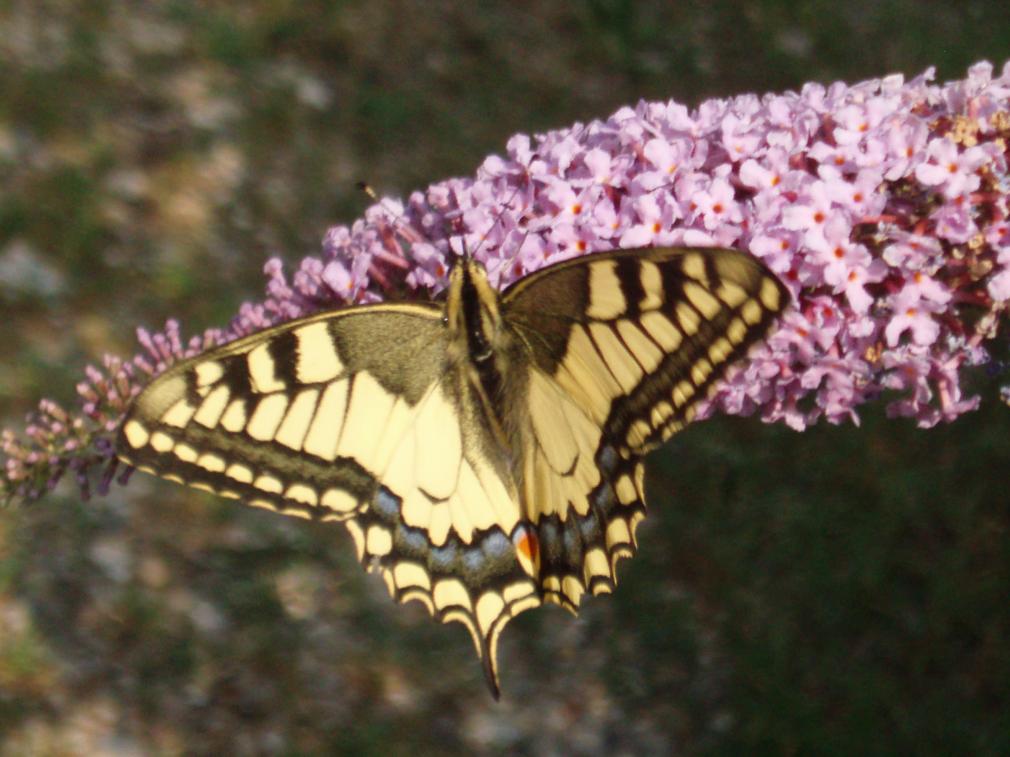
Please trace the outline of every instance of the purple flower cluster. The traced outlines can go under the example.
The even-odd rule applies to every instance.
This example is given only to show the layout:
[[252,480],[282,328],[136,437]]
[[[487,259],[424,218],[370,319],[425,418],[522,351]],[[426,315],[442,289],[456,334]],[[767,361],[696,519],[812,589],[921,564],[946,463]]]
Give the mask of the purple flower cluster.
[[932,70],[908,82],[896,75],[851,86],[807,84],[798,92],[707,101],[693,111],[678,103],[644,103],[621,109],[607,119],[531,137],[517,134],[507,144],[507,156],[487,157],[474,179],[446,181],[413,194],[405,206],[390,200],[375,204],[355,225],[328,231],[321,256],[305,258],[290,279],[277,259],[266,263],[267,296],[262,303],[245,305],[227,329],[210,331],[184,345],[173,322],[160,335],[139,331],[145,353],[128,362],[108,359],[104,372],[91,369],[80,389],[84,402],[78,418],[44,402],[22,441],[9,431],[3,435],[8,495],[35,497],[69,466],[81,473],[99,461],[112,469],[109,439],[130,400],[147,379],[173,361],[242,335],[319,310],[395,297],[429,297],[445,286],[451,251],[467,250],[486,264],[492,283],[501,287],[550,263],[595,251],[651,245],[723,246],[749,250],[783,279],[795,301],[775,332],[730,375],[701,413],[751,413],[801,429],[819,420],[858,422],[857,407],[889,390],[894,396],[887,410],[928,427],[977,407],[978,398],[962,395],[961,368],[989,360],[982,341],[993,336],[1010,296],[1010,64],[995,78],[990,63],[978,63],[964,80],[936,86]]

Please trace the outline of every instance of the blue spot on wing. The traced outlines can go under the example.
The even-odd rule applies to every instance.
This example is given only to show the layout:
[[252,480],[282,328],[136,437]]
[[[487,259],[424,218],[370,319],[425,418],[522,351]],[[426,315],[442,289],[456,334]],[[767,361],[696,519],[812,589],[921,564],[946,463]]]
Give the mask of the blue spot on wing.
[[373,506],[374,512],[388,522],[395,523],[399,518],[402,500],[391,492],[386,486],[379,486],[377,493],[374,499]]

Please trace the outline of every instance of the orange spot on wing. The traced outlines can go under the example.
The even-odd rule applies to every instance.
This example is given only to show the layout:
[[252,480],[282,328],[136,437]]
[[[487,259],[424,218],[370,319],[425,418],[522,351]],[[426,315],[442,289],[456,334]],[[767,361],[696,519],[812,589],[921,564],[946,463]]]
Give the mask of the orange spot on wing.
[[526,557],[531,561],[535,563],[537,562],[539,551],[539,544],[538,539],[535,533],[528,529],[524,529],[522,533],[518,535],[516,542],[516,548]]

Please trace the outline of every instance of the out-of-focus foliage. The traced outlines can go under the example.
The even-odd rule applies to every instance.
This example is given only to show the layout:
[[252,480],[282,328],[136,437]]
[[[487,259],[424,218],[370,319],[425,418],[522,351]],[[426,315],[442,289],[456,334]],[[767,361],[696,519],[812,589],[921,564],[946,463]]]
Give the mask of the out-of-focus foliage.
[[[252,753],[498,751],[734,754],[744,752],[1010,752],[1010,515],[1005,479],[1010,461],[1010,412],[991,401],[970,418],[928,432],[871,415],[864,427],[791,432],[746,421],[713,421],[689,430],[651,461],[652,515],[640,531],[642,551],[625,569],[616,595],[590,602],[578,621],[551,609],[525,615],[510,626],[502,647],[504,701],[491,703],[462,630],[434,626],[420,607],[396,608],[376,580],[363,576],[344,533],[249,510],[142,476],[108,498],[82,504],[72,488],[31,508],[0,512],[0,753]],[[262,262],[272,253],[294,260],[315,249],[327,225],[352,220],[366,203],[353,186],[362,177],[386,193],[402,193],[453,174],[468,174],[510,135],[598,117],[641,98],[702,98],[939,67],[939,79],[961,77],[970,62],[1010,58],[1002,3],[760,3],[707,5],[598,0],[580,3],[276,2],[213,3],[15,2],[0,5],[0,421],[16,420],[42,396],[69,398],[82,365],[108,351],[133,354],[133,324],[159,325],[179,313],[190,332],[228,320],[239,301],[260,291]]]

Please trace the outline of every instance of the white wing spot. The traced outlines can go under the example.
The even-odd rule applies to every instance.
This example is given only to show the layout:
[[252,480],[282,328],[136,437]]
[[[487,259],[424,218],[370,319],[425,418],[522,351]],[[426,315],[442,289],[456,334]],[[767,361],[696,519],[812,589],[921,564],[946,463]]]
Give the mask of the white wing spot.
[[694,335],[698,330],[701,320],[697,312],[688,303],[682,302],[676,306],[676,313],[685,334],[690,337]]
[[208,428],[213,428],[217,425],[220,418],[224,411],[230,397],[230,392],[227,386],[220,385],[211,391],[194,415],[194,421]]
[[200,363],[194,367],[194,371],[196,375],[196,386],[208,386],[219,381],[224,374],[224,366],[218,361],[209,360]]
[[278,511],[276,507],[271,501],[258,498],[250,498],[243,501],[250,506],[256,507],[275,512]]
[[135,419],[132,419],[124,425],[124,435],[128,443],[135,449],[141,448],[148,443],[150,436],[145,426]]
[[261,399],[255,409],[246,429],[246,433],[253,438],[260,441],[268,441],[272,440],[277,429],[281,422],[288,404],[287,398],[282,394],[272,394]]
[[286,415],[275,435],[275,441],[297,451],[301,450],[307,431],[312,420],[319,392],[316,388],[304,390],[297,395],[290,405]]
[[477,602],[476,609],[476,615],[478,624],[483,634],[487,634],[492,625],[501,615],[505,606],[502,597],[497,593],[493,591],[488,591],[483,594]]
[[318,503],[318,497],[316,491],[311,487],[305,484],[299,483],[295,483],[288,487],[284,494],[284,498],[301,503],[315,507]]
[[648,422],[642,419],[636,419],[632,425],[627,435],[627,443],[632,447],[638,447],[644,444],[652,429]]
[[324,506],[340,513],[349,513],[353,511],[357,508],[358,504],[357,500],[347,492],[341,489],[331,488],[325,491],[322,496],[320,502]]
[[328,321],[319,321],[294,330],[294,334],[298,341],[296,375],[301,383],[319,383],[333,380],[342,372],[343,366],[337,354],[336,347],[329,331]]
[[740,344],[746,337],[748,330],[743,321],[739,317],[733,319],[728,326],[726,331],[726,335],[733,344]]
[[189,422],[196,411],[196,407],[191,404],[185,399],[179,399],[162,417],[160,422],[179,428],[184,428]]
[[689,300],[695,307],[705,318],[710,319],[714,318],[720,311],[722,307],[721,303],[709,292],[700,285],[693,282],[685,282],[683,286],[684,291]]
[[673,407],[667,401],[660,401],[652,408],[650,420],[653,426],[659,428],[673,415]]
[[173,451],[177,458],[183,462],[192,463],[197,460],[198,454],[196,450],[190,445],[181,442],[176,444]]
[[723,281],[718,288],[716,292],[720,299],[730,308],[735,308],[747,299],[748,295],[745,289],[733,282],[729,281]]
[[707,280],[707,274],[702,256],[696,253],[684,255],[681,259],[681,270],[689,277],[699,281],[703,281]]
[[766,278],[762,282],[760,293],[760,297],[761,301],[768,310],[773,311],[779,310],[781,306],[781,297],[779,289],[770,279]]
[[695,388],[688,380],[683,380],[676,385],[672,391],[672,399],[676,408],[680,408],[689,402],[695,393]]
[[612,577],[609,563],[603,550],[597,547],[587,552],[584,558],[584,578],[587,585],[594,576]]
[[280,494],[283,488],[280,480],[272,476],[264,474],[259,476],[254,482],[253,486],[261,490],[269,493]]
[[585,591],[581,581],[577,578],[571,575],[565,575],[562,580],[562,592],[574,606],[578,607],[581,601],[581,598]]
[[226,465],[226,461],[220,456],[213,453],[205,453],[198,458],[196,462],[199,466],[210,472],[216,473],[225,471]]
[[398,562],[393,569],[395,583],[398,588],[403,589],[409,587],[419,587],[425,590],[430,590],[430,577],[421,565],[411,562]]
[[640,325],[645,328],[651,337],[668,353],[674,352],[680,345],[682,341],[682,334],[665,315],[653,311],[641,315],[639,321]]
[[637,492],[629,475],[622,475],[618,480],[615,487],[616,493],[620,502],[626,505],[634,502],[637,498]]
[[379,525],[373,525],[368,528],[366,540],[366,547],[368,554],[376,556],[383,556],[388,554],[392,548],[392,537],[389,530]]
[[761,306],[754,300],[750,300],[741,307],[741,314],[745,322],[751,326],[758,324],[761,320],[763,313]]
[[253,481],[253,472],[248,466],[236,463],[231,465],[226,469],[225,474],[230,478],[240,483],[249,484]]
[[724,337],[720,337],[709,347],[709,358],[715,364],[720,364],[726,362],[733,350],[732,344]]
[[453,578],[446,578],[436,583],[433,592],[433,599],[436,606],[440,611],[449,607],[458,606],[471,611],[471,604],[468,592],[462,582]]
[[253,391],[263,394],[282,391],[286,389],[285,383],[277,378],[275,362],[269,351],[270,342],[268,341],[259,345],[249,352],[247,359],[249,374]]
[[642,261],[640,265],[640,280],[644,293],[639,305],[641,311],[651,311],[659,308],[664,304],[665,293],[660,270],[656,264],[650,261]]
[[696,386],[702,385],[712,373],[714,369],[711,363],[706,358],[700,358],[692,365],[690,373],[691,378]]
[[152,447],[155,451],[163,454],[172,450],[175,443],[173,439],[167,434],[161,431],[157,431],[152,434],[150,442]]
[[347,397],[348,381],[343,380],[329,384],[323,392],[313,420],[303,443],[304,451],[329,461],[335,460],[337,453],[337,447],[343,425]]
[[246,403],[244,399],[239,398],[232,401],[228,406],[220,420],[221,426],[226,430],[233,433],[237,433],[243,430],[247,422]]
[[533,586],[528,582],[519,582],[507,585],[503,592],[503,597],[508,604],[512,604],[518,600],[525,598],[534,594]]
[[589,301],[586,314],[590,319],[605,320],[611,320],[626,312],[627,306],[616,271],[616,262],[609,260],[589,264]]

